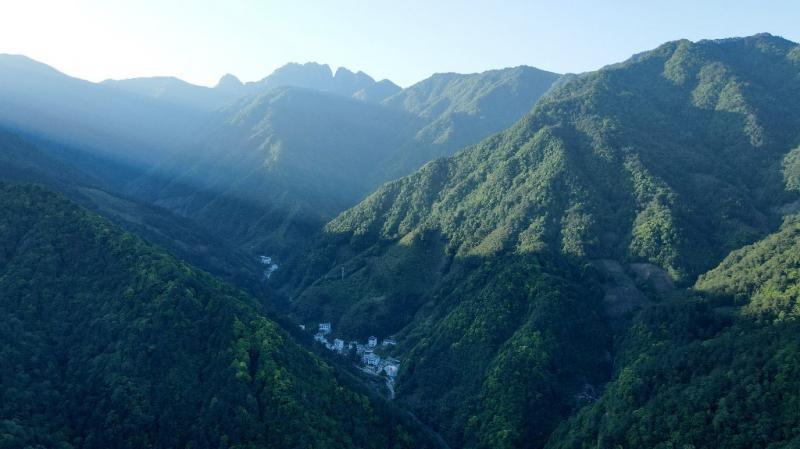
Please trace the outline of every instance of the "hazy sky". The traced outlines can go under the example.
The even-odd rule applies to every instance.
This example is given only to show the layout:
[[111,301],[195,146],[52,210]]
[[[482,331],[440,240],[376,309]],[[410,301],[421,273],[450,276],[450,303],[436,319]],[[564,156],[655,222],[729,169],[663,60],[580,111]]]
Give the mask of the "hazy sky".
[[193,83],[212,85],[228,71],[247,81],[259,79],[285,63],[315,61],[367,72],[375,78],[389,78],[404,87],[439,71],[471,72],[523,64],[563,73],[592,70],[677,38],[697,39],[747,35],[765,31],[800,41],[800,0],[675,0],[669,1],[599,0],[549,1],[361,0],[275,1],[267,0],[187,1],[165,0],[0,0],[0,53],[24,54],[74,76],[91,80],[172,74]]

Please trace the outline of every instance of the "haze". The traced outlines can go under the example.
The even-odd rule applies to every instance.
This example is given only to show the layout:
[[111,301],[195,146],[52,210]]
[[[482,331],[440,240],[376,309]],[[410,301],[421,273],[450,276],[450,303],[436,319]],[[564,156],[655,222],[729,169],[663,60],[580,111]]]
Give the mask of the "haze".
[[797,41],[800,4],[790,0],[771,1],[768,9],[758,0],[737,1],[735,8],[725,1],[672,1],[653,6],[630,0],[608,2],[601,10],[591,1],[546,2],[542,1],[417,1],[320,1],[294,2],[264,1],[168,1],[146,0],[135,2],[90,0],[62,1],[6,1],[0,19],[0,53],[23,54],[52,65],[70,75],[94,81],[169,74],[197,84],[212,85],[225,73],[232,73],[246,81],[259,79],[285,63],[313,61],[365,71],[378,79],[388,78],[405,87],[436,72],[470,72],[526,64],[560,73],[589,71],[626,58],[631,54],[679,38],[697,39],[747,35],[767,31]]

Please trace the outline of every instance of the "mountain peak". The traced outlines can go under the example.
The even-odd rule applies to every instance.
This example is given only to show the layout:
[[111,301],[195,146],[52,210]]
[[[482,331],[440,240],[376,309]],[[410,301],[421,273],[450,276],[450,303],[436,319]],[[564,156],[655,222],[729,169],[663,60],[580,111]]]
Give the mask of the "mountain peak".
[[64,75],[56,69],[48,65],[23,55],[11,54],[0,54],[0,67],[7,69],[11,69],[15,71],[22,71],[33,72],[41,74],[47,74]]
[[278,68],[271,74],[257,83],[256,87],[262,90],[268,90],[280,87],[301,87],[356,98],[375,103],[380,101],[399,90],[399,87],[392,88],[393,84],[387,81],[379,86],[373,78],[362,71],[354,72],[344,67],[339,67],[334,74],[329,65],[314,62],[300,63],[292,62]]
[[229,73],[228,73],[221,77],[215,88],[228,90],[231,89],[238,89],[243,87],[243,83],[235,76]]

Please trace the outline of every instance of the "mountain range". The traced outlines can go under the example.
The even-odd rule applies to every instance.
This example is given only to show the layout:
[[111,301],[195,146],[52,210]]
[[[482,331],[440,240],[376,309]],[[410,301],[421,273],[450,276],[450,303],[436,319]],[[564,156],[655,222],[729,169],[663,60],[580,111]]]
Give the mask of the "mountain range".
[[[410,362],[400,370],[398,395],[457,447],[541,447],[561,420],[582,404],[578,399],[621,375],[615,342],[637,312],[681,294],[703,273],[719,264],[730,252],[766,236],[797,203],[797,192],[787,189],[780,167],[794,168],[800,128],[800,46],[765,34],[748,38],[700,42],[678,41],[565,83],[540,100],[531,113],[508,129],[450,158],[433,160],[414,174],[386,184],[357,205],[330,222],[306,256],[305,268],[297,271],[289,309],[300,321],[329,320],[349,334],[398,334]],[[671,434],[664,430],[643,446],[656,447]],[[615,447],[602,444],[585,446],[592,436],[583,436],[576,447]],[[643,445],[623,438],[623,447]]]
[[[475,142],[510,125],[532,107],[558,78],[555,74],[525,67],[468,75],[435,75],[376,104],[351,98],[352,87],[338,95],[330,91],[299,87],[277,87],[256,95],[247,96],[219,110],[195,144],[153,169],[130,189],[131,194],[215,229],[249,252],[268,251],[282,255],[316,229],[384,182],[411,172],[432,158],[454,153],[466,142]],[[316,72],[319,78],[335,80],[344,76],[340,68],[335,78],[326,78],[327,66],[307,66],[287,66],[295,70],[312,67],[314,71],[298,85],[311,85]],[[277,72],[265,80],[281,80]],[[221,221],[222,216],[234,218]]]
[[[11,447],[198,447],[701,448],[788,448],[800,445],[800,349],[797,344],[800,251],[800,45],[774,35],[760,34],[742,38],[670,42],[590,73],[560,75],[525,66],[468,74],[441,73],[405,88],[344,69],[314,63],[286,65],[260,81],[245,83],[228,74],[212,89],[165,77],[89,83],[20,56],[0,56],[0,355],[0,445]],[[375,353],[398,360],[398,377],[372,376],[357,360],[336,355],[311,339],[320,324],[329,322],[333,338],[345,341],[387,340]],[[263,260],[277,263],[265,274]]]
[[307,63],[303,64],[291,63],[279,68],[260,81],[243,83],[234,75],[228,74],[223,76],[215,87],[211,88],[191,84],[174,77],[155,77],[118,80],[105,80],[101,84],[155,99],[171,104],[211,111],[221,108],[241,97],[282,87],[301,87],[359,99],[367,102],[378,103],[398,92],[402,89],[388,80],[377,81],[361,71],[354,73],[343,67],[338,68],[334,74],[327,64]]

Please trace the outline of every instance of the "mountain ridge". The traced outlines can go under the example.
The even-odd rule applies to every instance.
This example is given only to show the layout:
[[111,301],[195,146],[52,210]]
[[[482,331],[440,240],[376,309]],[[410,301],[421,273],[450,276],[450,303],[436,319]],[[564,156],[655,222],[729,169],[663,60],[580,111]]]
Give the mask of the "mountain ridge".
[[211,447],[256,444],[271,447],[434,447],[406,424],[406,419],[336,377],[332,368],[295,342],[285,331],[266,317],[256,300],[123,232],[61,197],[40,187],[0,184],[0,201],[6,213],[0,215],[0,309],[6,318],[0,328],[0,342],[6,363],[0,367],[2,404],[0,428],[5,444],[59,447]]
[[[581,381],[595,390],[611,361],[611,335],[622,330],[638,309],[664,298],[642,279],[627,287],[597,268],[597,260],[612,260],[633,276],[634,264],[645,264],[654,272],[665,271],[681,288],[691,286],[698,276],[718,264],[729,252],[766,236],[780,224],[783,207],[797,200],[797,194],[786,190],[780,166],[800,137],[800,45],[780,38],[761,35],[722,41],[676,41],[595,72],[580,75],[554,89],[514,126],[448,158],[436,159],[409,176],[388,183],[330,222],[309,253],[303,270],[288,281],[289,309],[300,320],[326,320],[353,333],[375,332],[374,316],[386,332],[400,335],[403,354],[415,361],[401,369],[397,395],[443,434],[450,444],[468,447],[539,447],[576,404],[573,398],[581,396]],[[557,320],[585,320],[579,327],[595,333],[568,336]],[[512,377],[524,359],[537,368],[528,376]],[[619,306],[626,290],[649,301]],[[537,306],[547,299],[559,312],[552,316]],[[441,257],[445,262],[436,270],[420,261]],[[583,358],[577,361],[556,356],[567,353]],[[569,285],[594,292],[570,293]],[[544,340],[523,342],[535,333]],[[530,277],[515,279],[513,274],[524,272]],[[518,394],[501,395],[501,387]],[[548,396],[549,413],[541,397]],[[563,279],[549,285],[544,279]]]

